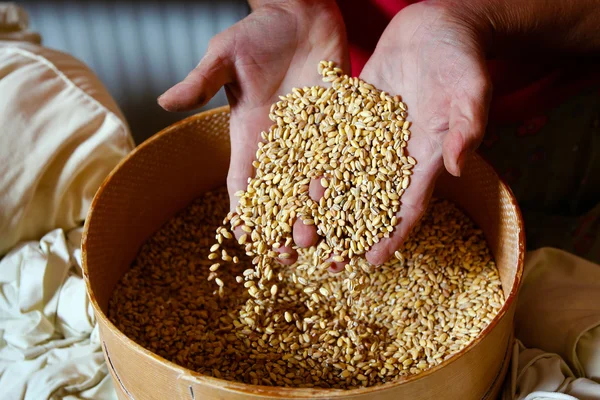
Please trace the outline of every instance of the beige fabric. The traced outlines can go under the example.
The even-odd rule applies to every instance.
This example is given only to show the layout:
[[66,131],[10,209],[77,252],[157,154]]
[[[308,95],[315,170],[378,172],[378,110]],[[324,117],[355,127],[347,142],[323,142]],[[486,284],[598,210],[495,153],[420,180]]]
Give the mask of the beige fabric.
[[[0,394],[1,399],[116,399],[115,392],[103,358],[95,317],[88,300],[81,272],[81,225],[95,192],[107,174],[134,147],[128,128],[117,106],[93,73],[84,65],[68,55],[34,45],[39,41],[38,33],[27,31],[27,15],[16,6],[0,3]],[[25,239],[36,239],[15,245]],[[74,230],[66,234],[62,228]]]
[[114,389],[103,356],[93,309],[89,303],[81,271],[81,253],[80,248],[82,229],[77,228],[66,235],[61,229],[52,230],[39,241],[26,242],[16,247],[0,261],[0,386],[3,399],[43,400],[48,399],[116,399]]
[[582,369],[587,377],[596,381],[596,382],[600,382],[600,351],[596,351],[600,348],[600,326],[599,326],[584,333],[580,338],[576,346],[576,354],[578,355],[578,359]]
[[0,161],[0,256],[21,240],[38,239],[47,232],[55,228],[70,229],[80,225],[84,219],[93,196],[103,179],[118,162],[134,145],[125,122],[116,105],[97,78],[80,62],[65,54],[25,43],[0,42]]
[[567,400],[576,399],[586,400],[600,399],[600,266],[557,249],[546,248],[528,253],[526,259],[524,281],[520,292],[516,315],[516,335],[520,340],[515,344],[511,368],[502,399],[534,400],[559,399]]

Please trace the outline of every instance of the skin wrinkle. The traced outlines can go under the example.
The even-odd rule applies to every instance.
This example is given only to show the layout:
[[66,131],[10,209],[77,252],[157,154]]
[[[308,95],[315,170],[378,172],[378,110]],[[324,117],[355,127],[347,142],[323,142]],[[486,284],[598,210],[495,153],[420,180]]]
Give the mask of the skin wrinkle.
[[[418,184],[418,180],[427,180],[442,171],[444,167],[455,174],[465,154],[473,150],[481,140],[486,124],[492,89],[484,61],[497,48],[497,53],[516,52],[535,44],[534,51],[569,51],[579,53],[599,48],[597,35],[592,36],[600,16],[598,1],[557,2],[550,0],[511,1],[501,0],[430,0],[409,5],[391,21],[383,33],[361,76],[376,86],[402,96],[410,107],[411,118],[414,124],[413,140],[419,138],[419,145],[412,141],[408,149],[419,161],[413,177],[416,184],[406,192],[405,203],[426,203],[432,185]],[[326,59],[337,61],[349,72],[345,40],[346,36],[341,15],[334,1],[315,1],[251,0],[254,12],[235,28],[218,35],[223,38],[232,33],[235,55],[232,61],[231,82],[245,82],[243,87],[236,83],[226,85],[226,91],[232,107],[232,141],[237,147],[232,153],[232,160],[247,161],[247,154],[260,138],[261,114],[271,102],[269,95],[253,93],[266,90],[272,97],[278,91],[309,84],[313,75],[311,63]],[[410,226],[419,211],[406,206],[401,219]],[[218,64],[212,65],[199,76],[199,80],[208,80]],[[240,172],[236,172],[234,178],[241,183]],[[232,43],[219,43],[228,47]],[[221,54],[226,60],[228,52]],[[238,165],[238,171],[245,170]]]
[[[215,56],[217,61],[216,60],[214,68],[211,69],[214,70],[218,70],[220,65],[222,69],[226,70],[230,70],[231,68],[226,62],[222,56],[219,51]],[[206,82],[210,82],[210,77],[207,72],[209,71],[200,71],[200,72],[202,76],[205,80]],[[225,84],[225,85],[229,85],[233,80],[231,76],[230,75]],[[203,101],[201,104],[205,104],[209,99],[207,99],[205,95]],[[203,94],[200,95],[203,96]],[[210,50],[210,45],[209,48]]]
[[[268,64],[268,61],[264,63],[259,62],[256,58],[254,53],[250,52],[244,56],[238,56],[237,47],[235,43],[235,39],[237,35],[234,35],[234,49],[235,65],[243,68],[239,68],[246,72],[246,67],[260,67],[257,68],[260,73],[264,70],[261,67],[263,65]],[[273,93],[262,93],[262,98],[258,98],[246,97],[244,100],[248,101],[256,105],[249,110],[251,111],[262,106],[265,106],[269,104]],[[263,75],[261,80],[267,82],[272,77]],[[278,83],[277,87],[280,87],[283,82],[284,78],[281,78]],[[252,61],[246,62],[240,61],[239,66],[237,60],[245,60],[248,58]],[[289,60],[288,65],[288,69],[291,64],[293,60]],[[262,92],[253,90],[254,94]],[[247,94],[242,93],[242,96],[249,96]],[[297,46],[297,38],[296,43],[294,47],[295,49]]]
[[[304,56],[302,60],[296,60],[295,58],[299,52],[295,52],[293,59],[288,66],[292,64],[297,65],[303,65],[302,69],[303,71],[302,76],[308,67],[310,72],[314,67],[309,59],[312,55],[314,48],[315,48],[312,36],[309,34],[309,39],[307,44],[308,50],[299,54]],[[305,246],[310,246],[316,241],[317,237],[316,232],[314,232],[314,228],[306,226],[302,228],[301,233],[295,232],[297,237],[296,240]],[[302,32],[299,31],[303,29],[300,25],[296,24],[295,35],[295,48],[299,48],[299,43],[298,38],[302,36]],[[280,82],[280,86],[289,86],[283,83],[285,82]],[[329,34],[332,34],[333,29],[330,30]],[[329,49],[325,52],[329,54]],[[286,251],[291,249],[285,248]],[[293,222],[295,224],[298,219]],[[316,47],[320,49],[320,46]]]
[[[417,50],[416,48],[416,53],[422,55],[417,58],[416,69],[416,76],[421,76],[420,72],[421,70],[421,62],[423,58],[422,54],[423,44],[423,35],[418,42]],[[425,25],[425,20],[422,20],[415,30],[411,38],[411,43],[417,33],[420,29],[424,29],[430,33],[431,33],[431,26],[436,24],[439,20],[439,17],[437,17],[430,26]],[[414,118],[418,118],[418,110],[424,105],[421,103],[422,99],[421,95],[417,95],[418,103],[417,112]],[[416,81],[416,93],[421,93],[419,83],[420,85],[420,81],[418,78]]]
[[[433,161],[437,155],[441,154],[442,150],[442,146],[439,140],[437,140],[433,137],[427,137],[428,144],[430,148],[426,153],[426,154],[430,155],[430,159],[425,159],[423,163],[423,165],[427,165],[428,164],[433,163]],[[417,170],[415,166],[415,171],[420,171],[420,168],[418,169]],[[416,164],[419,165],[420,163]],[[423,159],[423,157],[420,158]]]
[[[437,127],[431,129],[440,133],[447,133],[450,129],[450,124],[449,119],[442,116],[441,120],[445,121],[441,123],[432,124],[433,126],[438,125]],[[455,41],[448,41],[447,39],[454,36],[454,32],[446,32],[442,39],[436,43],[436,45],[432,53],[436,52],[441,44],[441,43],[445,43],[453,47],[457,47]],[[446,68],[445,71],[441,69],[441,65],[437,65],[437,76],[440,82],[444,82],[448,80],[448,75],[443,73],[453,69],[451,68]],[[463,67],[460,76],[454,79],[454,81],[450,80],[452,88],[456,90],[458,85],[468,71],[468,67]],[[450,65],[455,66],[459,65],[459,60],[456,54],[450,63]],[[455,98],[451,98],[449,106],[451,113],[456,112],[452,105]]]
[[[316,57],[313,54],[313,36],[309,35],[308,45],[301,45],[298,37],[307,34],[302,29],[300,25],[293,20],[295,28],[293,37],[294,39],[294,46],[285,50],[293,53],[292,57],[287,58],[287,66],[288,70],[292,65],[302,65],[300,69],[300,76],[307,75],[308,65],[311,57]],[[236,63],[237,66],[251,67],[255,66],[258,71],[268,70],[267,65],[271,60],[265,61],[257,58],[252,54],[246,58],[240,57],[236,54],[237,58]],[[244,95],[243,101],[247,101],[255,105],[247,112],[243,114],[244,121],[248,119],[248,115],[262,109],[262,107],[269,105],[271,101],[271,97],[251,99]],[[230,172],[231,177],[228,182],[235,182],[237,187],[233,188],[229,192],[235,192],[235,189],[241,188],[243,182],[245,185],[245,177],[240,175],[247,175],[244,173],[238,173]],[[279,81],[269,87],[286,88],[293,86],[288,81],[289,76],[283,76]],[[243,135],[237,139],[243,144],[247,144],[251,148],[256,148],[251,144],[255,140],[249,135]],[[249,68],[243,68],[244,75],[249,74],[253,69]],[[252,161],[249,159],[246,164],[249,166],[246,170],[253,170],[251,165]],[[236,171],[245,170],[235,167],[233,163],[231,166]],[[264,78],[265,82],[267,78],[272,81],[272,75]],[[313,238],[309,238],[307,242],[313,242]],[[247,27],[243,26],[246,30],[246,37],[248,34]],[[311,73],[314,66],[310,65]],[[239,48],[236,42],[236,51]],[[269,54],[268,49],[265,54]],[[277,52],[276,56],[281,55]],[[231,135],[236,137],[239,135]],[[311,230],[308,227],[307,231]]]
[[[445,81],[449,83],[455,93],[461,88],[463,95],[450,96],[450,105],[449,103],[450,114],[449,118],[442,118],[446,123],[438,127],[440,133],[447,133],[452,130],[463,127],[462,129],[458,130],[451,147],[444,157],[444,163],[457,173],[460,166],[461,152],[454,149],[466,148],[467,139],[466,138],[467,133],[464,128],[475,124],[476,122],[474,107],[469,102],[469,93],[477,90],[477,87],[469,87],[469,82],[464,80],[465,76],[473,71],[467,66],[462,66],[458,55],[462,46],[456,39],[456,28],[450,28],[437,43],[432,53],[436,52],[443,43],[457,50],[450,62],[454,68],[449,68],[441,71],[439,64],[437,67],[437,78],[441,81]],[[461,71],[459,77],[453,77],[444,72],[456,70]],[[475,127],[472,131],[484,131]],[[482,138],[478,138],[475,142],[480,142]],[[471,150],[472,144],[467,151]],[[469,53],[468,49],[464,49]]]
[[[388,66],[382,70],[382,68],[378,68],[378,74],[380,81],[384,83],[383,87],[389,87],[389,88],[393,87],[393,85],[388,78],[388,73],[385,71],[389,71],[394,70],[393,63],[392,65],[391,60],[386,59],[384,62]],[[389,49],[393,49],[395,47],[391,46],[386,46],[385,48],[384,46],[382,51],[386,52],[388,48]],[[399,60],[400,67],[401,71],[403,68],[403,64],[402,59]],[[398,78],[399,81],[402,78]]]
[[[428,68],[430,64],[424,64],[433,46],[427,46],[430,42],[428,38],[436,35],[421,23],[419,28],[404,36],[411,38],[406,40],[410,43],[415,61],[413,71],[408,71],[405,56],[388,58],[382,57],[378,61],[386,72],[378,75],[374,84],[380,87],[386,83],[403,97],[410,104],[416,98],[418,102],[411,109],[415,128],[422,128],[413,132],[414,137],[421,136],[418,152],[413,152],[417,143],[411,142],[407,150],[419,160],[413,176],[413,180],[433,180],[443,169],[443,135],[449,131],[449,115],[445,115],[443,110],[452,111],[454,119],[460,118],[460,110],[450,110],[452,102],[463,98],[465,91],[458,89],[471,86],[466,78],[473,72],[460,66],[460,60],[454,60],[450,68],[456,73],[444,74],[443,70]],[[414,188],[408,191],[402,202],[402,211],[398,214],[402,220],[396,231],[406,232],[410,226],[421,216],[421,211],[432,193],[433,185],[429,184],[423,191]],[[411,72],[417,76],[436,74],[435,82],[450,82],[450,90],[441,92],[434,90],[431,86],[423,87],[417,80],[405,88],[401,77],[407,77]],[[381,261],[392,253],[395,247],[402,242],[402,237],[393,236],[393,240],[382,241],[371,250],[377,252],[368,256],[369,261]],[[446,33],[441,40],[435,40],[434,45],[438,50],[442,45],[449,54],[454,54],[455,49],[460,52],[464,51],[459,45],[455,35],[460,33]],[[389,46],[391,50],[379,45],[374,57],[385,53],[398,54],[403,44],[401,43],[395,46]],[[391,81],[389,72],[401,70],[396,85],[389,85]],[[439,62],[431,64],[439,69]],[[445,96],[438,101],[440,92]],[[464,143],[463,137],[459,137],[460,142]],[[437,22],[441,17],[436,15]],[[419,192],[413,195],[414,189]],[[396,68],[389,68],[392,64]],[[441,24],[436,22],[437,27]],[[423,93],[428,91],[429,95]]]
[[[487,119],[487,114],[485,110],[480,110],[477,108],[483,104],[488,105],[490,101],[490,88],[489,78],[485,77],[481,85],[484,89],[483,98],[479,99],[480,103],[474,104],[469,100],[469,93],[477,90],[477,83],[474,88],[460,87],[463,91],[463,96],[457,96],[452,99],[451,108],[457,110],[452,112],[450,121],[453,126],[471,127],[471,135],[475,131],[475,141],[469,140],[464,136],[468,133],[464,129],[459,131],[459,136],[462,142],[455,144],[455,148],[465,148],[467,153],[475,150],[482,141]],[[456,157],[455,163],[460,167],[461,157],[460,152]],[[458,116],[459,120],[453,121],[452,116]],[[478,118],[477,115],[481,112],[483,115]]]
[[[246,186],[246,176],[253,176],[252,162],[261,131],[269,126],[260,116],[270,105],[276,93],[289,91],[293,87],[311,85],[314,73],[312,64],[324,59],[335,60],[343,66],[348,64],[343,22],[332,3],[306,2],[267,3],[263,1],[247,19],[219,35],[222,46],[231,46],[232,82],[225,87],[232,109],[232,154],[228,179],[230,193]],[[470,72],[459,68],[460,60],[454,58],[449,67],[451,71],[443,71],[440,65],[448,65],[445,58],[437,59],[429,52],[442,48],[453,58],[454,52],[464,50],[459,39],[461,31],[455,33],[439,32],[447,14],[441,13],[439,7],[433,8],[429,2],[411,5],[408,13],[399,14],[386,29],[365,71],[364,78],[377,87],[402,96],[410,107],[414,126],[413,139],[419,138],[420,147],[410,143],[408,151],[420,161],[414,171],[414,185],[403,200],[403,210],[399,215],[402,223],[393,241],[381,240],[386,247],[378,251],[384,255],[401,241],[410,227],[420,216],[433,188],[432,179],[442,171],[444,163],[442,155],[447,149],[439,135],[448,130],[448,111],[455,113],[461,110],[449,110],[454,101],[458,102],[468,92]],[[408,79],[415,75],[424,74],[420,79],[433,79],[433,82]],[[441,90],[435,85],[451,83],[449,87]],[[309,19],[312,24],[302,24]],[[466,110],[471,114],[477,110]],[[457,93],[460,87],[466,88]]]

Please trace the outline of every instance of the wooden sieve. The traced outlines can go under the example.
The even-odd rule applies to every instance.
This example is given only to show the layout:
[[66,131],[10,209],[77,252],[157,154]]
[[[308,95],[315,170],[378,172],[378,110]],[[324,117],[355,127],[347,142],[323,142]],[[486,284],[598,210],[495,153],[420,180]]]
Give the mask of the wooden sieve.
[[506,302],[492,322],[471,344],[448,360],[418,375],[405,377],[397,381],[369,388],[346,390],[267,387],[227,381],[199,374],[175,364],[139,346],[116,328],[107,317],[109,299],[118,281],[128,269],[144,241],[170,218],[183,209],[202,193],[224,185],[229,162],[229,108],[223,107],[190,117],[165,129],[138,147],[111,172],[96,194],[86,221],[82,245],[84,273],[88,292],[98,321],[104,354],[120,399],[203,399],[386,399],[476,400],[496,398],[507,370],[512,349],[513,318],[518,290],[521,282],[525,247],[523,222],[514,196],[490,166],[479,156],[473,157],[460,179],[444,174],[438,181],[435,195],[456,202],[483,229],[498,266]]

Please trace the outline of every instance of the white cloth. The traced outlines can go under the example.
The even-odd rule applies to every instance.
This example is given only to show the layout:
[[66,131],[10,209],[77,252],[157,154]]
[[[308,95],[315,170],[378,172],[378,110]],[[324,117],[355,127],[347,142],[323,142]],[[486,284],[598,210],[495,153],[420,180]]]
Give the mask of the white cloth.
[[115,399],[116,395],[102,353],[95,318],[87,297],[81,273],[81,259],[80,255],[81,227],[93,196],[103,179],[133,147],[131,135],[118,107],[99,81],[85,65],[68,55],[35,45],[40,36],[27,30],[27,17],[23,10],[12,4],[0,3],[0,398],[4,400],[21,399]]
[[503,399],[534,400],[559,399],[566,400],[579,399],[583,400],[600,399],[600,266],[557,249],[546,248],[528,253],[526,258],[524,280],[519,296],[515,320],[517,341],[513,351],[512,365],[504,390]]
[[20,244],[0,261],[0,378],[1,398],[35,400],[68,398],[73,399],[117,399],[104,360],[93,310],[88,300],[81,272],[81,261],[80,246],[82,229],[78,228],[65,235],[61,229],[53,230],[40,240]]
[[94,194],[102,181],[111,170],[134,146],[129,130],[115,103],[100,82],[85,65],[65,54],[23,42],[3,41],[0,35],[0,256],[21,240],[37,239],[54,228],[72,229],[83,222]]

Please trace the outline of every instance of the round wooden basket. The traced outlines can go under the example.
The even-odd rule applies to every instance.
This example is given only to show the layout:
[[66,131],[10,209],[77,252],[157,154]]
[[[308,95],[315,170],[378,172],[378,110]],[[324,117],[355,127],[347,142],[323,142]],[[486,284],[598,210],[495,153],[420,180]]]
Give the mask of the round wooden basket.
[[524,236],[523,223],[515,200],[511,192],[489,165],[478,156],[473,158],[460,178],[442,176],[437,184],[437,196],[457,202],[484,231],[498,266],[506,301],[498,315],[479,337],[460,353],[439,365],[419,375],[375,387],[349,390],[303,389],[255,386],[201,375],[170,362],[141,347],[123,334],[107,318],[108,302],[116,284],[127,270],[144,241],[171,217],[184,208],[202,193],[225,184],[229,160],[229,109],[224,107],[190,117],[162,131],[138,147],[112,171],[97,193],[87,218],[82,246],[84,271],[88,292],[98,320],[104,354],[120,399],[268,399],[272,398],[309,399],[436,399],[468,400],[491,399],[497,396],[508,367],[511,351],[514,309],[522,274],[524,251]]

